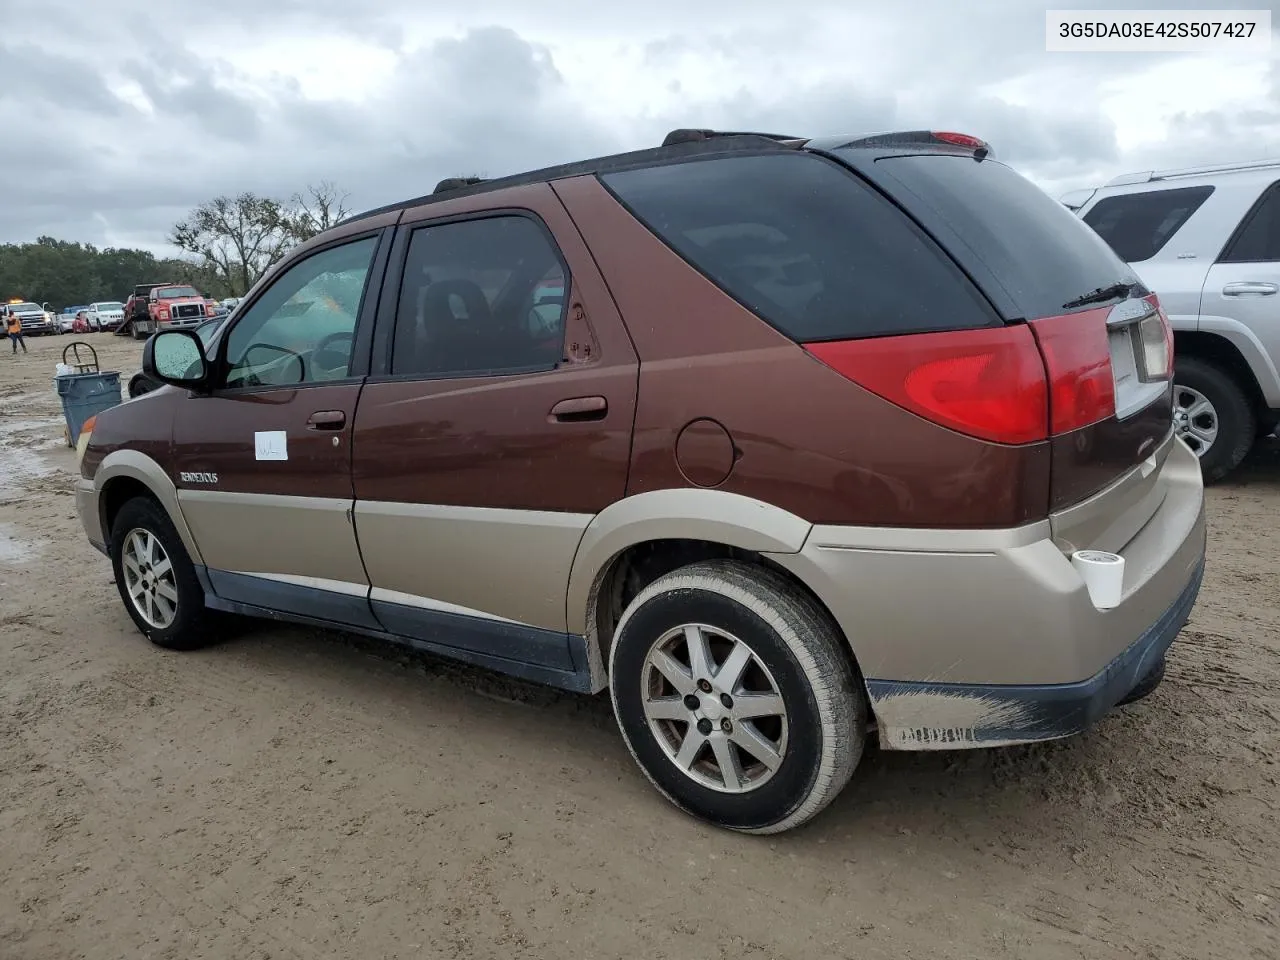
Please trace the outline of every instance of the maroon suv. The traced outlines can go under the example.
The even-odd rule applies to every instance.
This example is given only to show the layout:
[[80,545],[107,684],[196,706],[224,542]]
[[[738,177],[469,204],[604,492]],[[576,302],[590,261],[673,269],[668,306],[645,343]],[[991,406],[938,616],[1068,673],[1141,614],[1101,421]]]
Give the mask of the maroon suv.
[[730,829],[777,833],[815,816],[850,779],[872,728],[886,750],[969,748],[1066,737],[1154,688],[1200,587],[1206,539],[1198,460],[1171,431],[1171,332],[1156,298],[1088,227],[968,136],[939,132],[821,140],[680,130],[661,147],[488,182],[446,181],[434,193],[352,218],[301,246],[259,283],[207,346],[189,331],[161,331],[144,348],[145,373],[167,385],[98,415],[83,432],[78,503],[89,539],[111,557],[125,608],[156,645],[187,648],[217,636],[215,612],[261,615],[361,632],[580,692],[609,690],[626,743],[649,779],[680,808]]

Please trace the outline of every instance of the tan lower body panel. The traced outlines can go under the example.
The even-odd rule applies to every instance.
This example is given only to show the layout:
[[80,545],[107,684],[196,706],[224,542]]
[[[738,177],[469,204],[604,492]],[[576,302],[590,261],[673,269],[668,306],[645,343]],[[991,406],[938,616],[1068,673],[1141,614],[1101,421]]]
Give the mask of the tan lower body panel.
[[[560,632],[566,629],[566,588],[576,551],[592,515],[537,511],[361,501],[355,506],[355,523],[364,560],[376,599],[455,610]],[[430,600],[429,604],[413,603],[415,598]]]
[[208,567],[219,570],[249,574],[285,576],[355,584],[367,584],[350,516],[352,500],[189,490],[181,490],[178,495],[179,507]]

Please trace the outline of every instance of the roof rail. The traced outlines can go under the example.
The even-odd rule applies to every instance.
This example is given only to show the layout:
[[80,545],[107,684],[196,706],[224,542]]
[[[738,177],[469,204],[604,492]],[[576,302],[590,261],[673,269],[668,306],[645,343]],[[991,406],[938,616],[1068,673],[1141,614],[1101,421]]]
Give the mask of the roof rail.
[[745,131],[719,131],[707,129],[680,128],[670,131],[663,140],[661,146],[665,147],[681,143],[728,137],[759,137],[784,143],[790,142],[803,143],[807,138],[784,135]]
[[484,178],[476,177],[455,177],[441,180],[433,190],[433,194],[437,194],[459,189],[481,183],[485,182]]
[[1280,167],[1280,158],[1267,159],[1220,164],[1211,164],[1162,170],[1150,170],[1120,175],[1108,181],[1105,186],[1117,186],[1218,173],[1241,172],[1253,170],[1262,170]]

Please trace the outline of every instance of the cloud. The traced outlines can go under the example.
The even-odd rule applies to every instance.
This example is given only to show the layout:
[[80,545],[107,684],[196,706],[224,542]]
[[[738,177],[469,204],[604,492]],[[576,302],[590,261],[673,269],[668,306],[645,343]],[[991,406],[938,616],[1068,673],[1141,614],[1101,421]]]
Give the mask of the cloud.
[[1024,0],[994,0],[980,6],[921,0],[906,7],[867,2],[744,0],[654,0],[624,7],[570,0],[489,0],[481,11],[427,9],[412,0],[389,0],[357,16],[349,0],[219,0],[218,4],[173,0],[161,25],[149,0],[0,0],[0,62],[6,66],[0,93],[0,242],[30,240],[39,234],[164,250],[166,230],[187,210],[213,195],[249,190],[284,197],[318,180],[337,181],[361,208],[427,193],[442,177],[477,172],[492,176],[655,144],[673,127],[706,126],[814,135],[925,127],[958,129],[984,136],[999,155],[1053,190],[1096,182],[1123,170],[1280,152],[1280,82],[1273,60],[1235,62],[1183,56],[1051,55],[1044,52],[1044,6]]

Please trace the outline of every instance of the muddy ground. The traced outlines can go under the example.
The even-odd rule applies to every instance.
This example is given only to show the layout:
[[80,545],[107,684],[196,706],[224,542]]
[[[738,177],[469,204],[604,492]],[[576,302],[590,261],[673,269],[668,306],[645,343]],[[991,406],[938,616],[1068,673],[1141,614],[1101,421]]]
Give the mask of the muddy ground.
[[[1210,490],[1211,558],[1205,587],[1159,691],[1080,737],[1040,747],[940,755],[869,754],[846,793],[809,828],[773,839],[751,839],[704,827],[678,813],[647,785],[615,732],[607,699],[560,694],[319,631],[259,623],[198,654],[165,653],[142,640],[119,603],[107,561],[86,544],[74,513],[72,474],[50,376],[66,337],[29,340],[29,356],[0,354],[0,959],[388,957],[903,958],[1280,958],[1280,573],[1276,567],[1280,450],[1273,442],[1231,483]],[[131,340],[91,334],[109,370],[135,371],[140,349]]]

